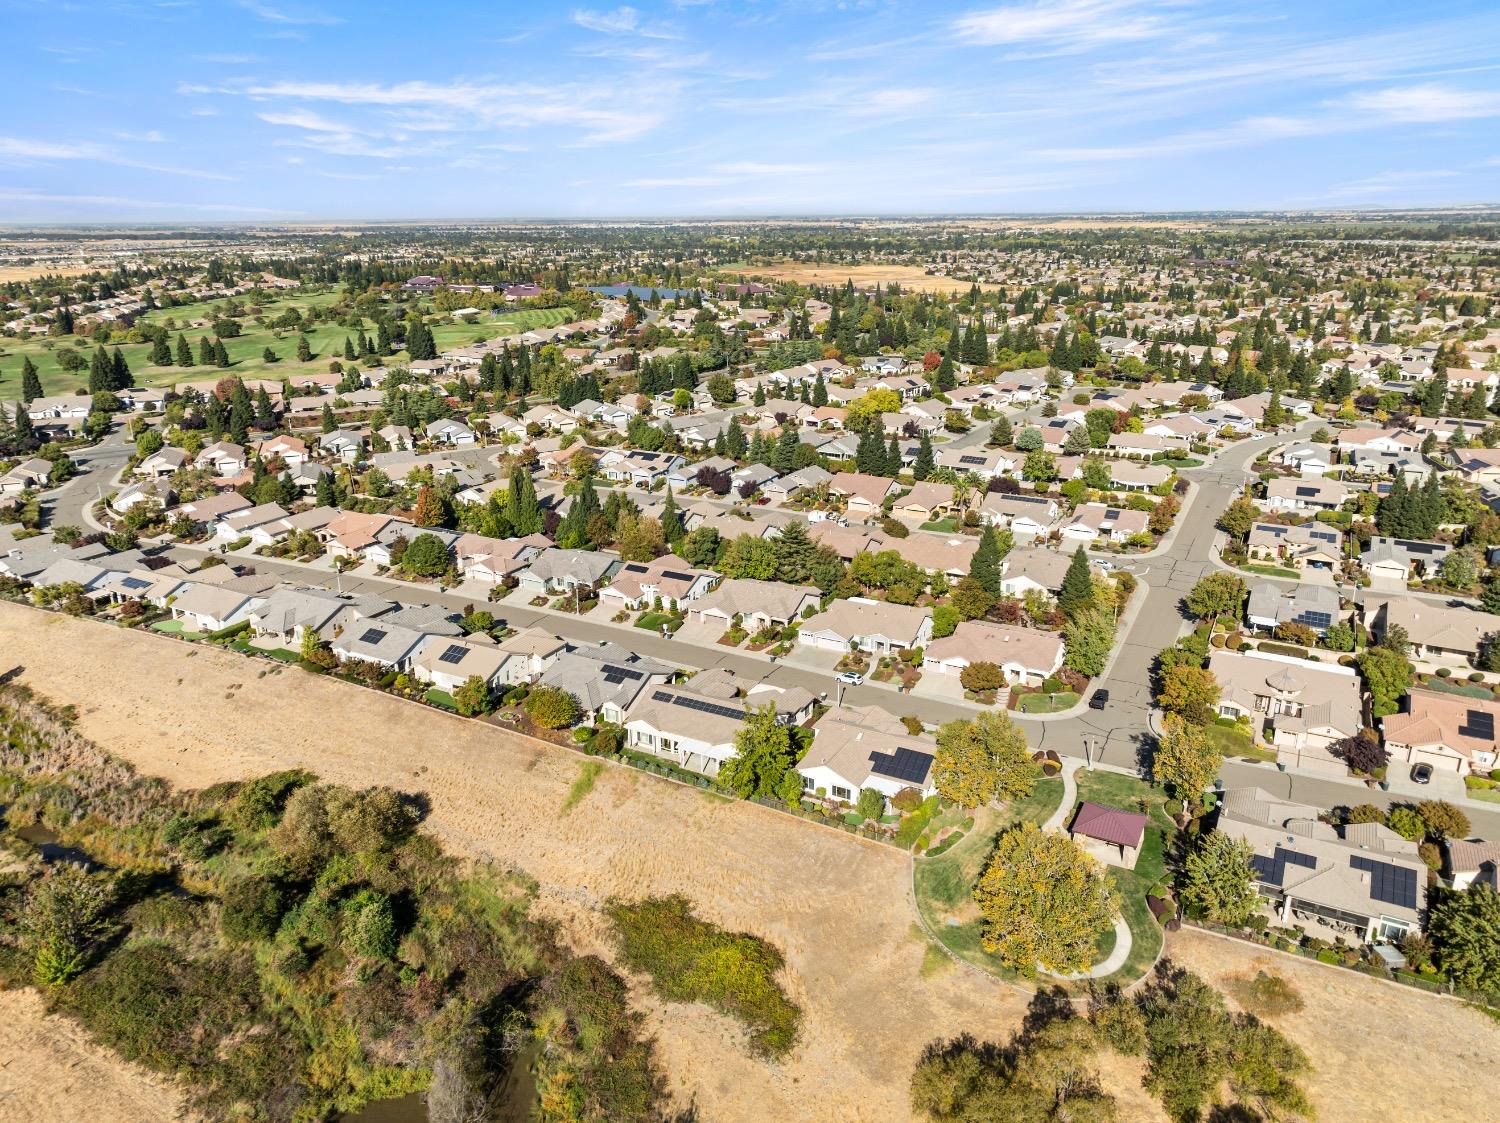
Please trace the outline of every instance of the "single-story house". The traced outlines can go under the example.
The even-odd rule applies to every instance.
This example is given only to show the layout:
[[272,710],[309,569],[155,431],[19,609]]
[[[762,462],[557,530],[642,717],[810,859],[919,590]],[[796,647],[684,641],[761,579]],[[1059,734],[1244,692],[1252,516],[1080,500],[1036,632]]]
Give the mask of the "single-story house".
[[518,586],[537,596],[570,591],[579,587],[596,587],[614,575],[622,563],[617,557],[597,551],[549,548],[540,551],[529,558],[525,567],[516,573]]
[[926,732],[912,735],[898,718],[879,708],[846,706],[828,711],[816,724],[813,743],[797,766],[805,792],[810,795],[825,794],[835,800],[854,803],[863,789],[874,789],[889,799],[909,788],[928,798],[937,791],[931,775],[936,751],[935,738]]
[[1063,639],[1055,633],[977,620],[961,622],[950,636],[933,639],[924,649],[923,670],[956,677],[968,666],[982,662],[992,663],[1001,668],[1008,682],[1033,685],[1042,683],[1062,666],[1064,653]]
[[1496,732],[1500,703],[1419,689],[1408,692],[1405,712],[1386,716],[1381,722],[1384,743],[1394,763],[1405,769],[1424,762],[1436,770],[1464,775],[1473,772],[1486,775],[1495,767],[1500,746]]
[[693,568],[676,555],[667,554],[648,563],[626,562],[615,572],[610,585],[600,591],[600,602],[621,609],[637,609],[650,605],[659,597],[664,607],[684,606],[706,594],[718,579],[718,574],[713,571]]
[[1092,856],[1104,863],[1134,870],[1140,853],[1148,820],[1145,814],[1126,811],[1087,801],[1080,803],[1068,828],[1070,837]]
[[833,601],[827,609],[805,620],[798,633],[798,643],[816,649],[846,652],[860,650],[876,654],[886,654],[897,650],[925,646],[931,637],[932,619],[930,608],[892,604],[860,597]]
[[194,581],[175,593],[170,608],[173,619],[181,621],[188,630],[203,633],[218,631],[247,619],[260,598],[244,592],[216,585]]
[[808,586],[799,586],[780,582],[748,579],[726,579],[715,588],[690,604],[688,608],[688,620],[715,624],[727,630],[737,615],[741,618],[742,626],[752,634],[768,626],[783,626],[800,619],[807,610],[817,610],[822,600],[818,589]]
[[1343,774],[1343,764],[1333,770],[1327,750],[1333,743],[1356,734],[1362,726],[1363,713],[1360,679],[1353,668],[1261,652],[1243,653],[1214,648],[1210,654],[1208,668],[1220,685],[1221,695],[1216,712],[1225,717],[1248,719],[1257,738],[1290,755],[1284,762],[1327,766],[1326,770]]
[[1266,494],[1260,505],[1271,511],[1337,511],[1351,494],[1350,488],[1339,480],[1328,478],[1301,478],[1275,477],[1266,483]]

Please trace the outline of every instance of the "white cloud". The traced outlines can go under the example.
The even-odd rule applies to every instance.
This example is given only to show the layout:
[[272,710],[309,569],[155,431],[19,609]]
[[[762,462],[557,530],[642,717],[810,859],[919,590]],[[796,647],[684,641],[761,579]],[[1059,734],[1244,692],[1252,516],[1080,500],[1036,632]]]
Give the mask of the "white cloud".
[[153,143],[165,143],[167,139],[165,135],[158,130],[153,129],[142,133],[123,131],[116,132],[115,137],[128,142]]
[[274,6],[257,0],[237,0],[239,6],[267,22],[280,24],[333,26],[344,22],[341,18],[310,9]]
[[1458,171],[1439,169],[1386,171],[1332,188],[1327,197],[1332,198],[1407,193],[1430,184],[1459,177]]
[[86,161],[196,178],[228,181],[235,177],[199,169],[168,166],[136,160],[107,147],[87,142],[69,143],[0,136],[0,163],[30,163],[60,161]]
[[66,207],[105,207],[120,210],[155,210],[176,212],[238,214],[268,216],[297,216],[305,212],[274,208],[223,203],[190,203],[147,200],[105,195],[79,195],[59,194],[21,189],[0,188],[0,201],[17,203],[24,202],[46,203]]
[[314,132],[341,134],[354,134],[357,130],[343,123],[331,120],[312,111],[303,109],[295,109],[283,112],[261,113],[257,115],[261,120],[271,124],[288,126]]
[[713,170],[724,175],[757,176],[801,175],[827,173],[830,169],[829,165],[811,164],[784,164],[746,161],[714,165]]
[[1379,115],[1393,122],[1412,123],[1435,123],[1500,115],[1500,92],[1490,91],[1461,90],[1436,84],[1424,84],[1406,87],[1396,87],[1355,94],[1347,100],[1349,108]]
[[571,14],[572,23],[587,30],[616,35],[634,34],[652,38],[675,38],[671,33],[661,29],[641,24],[640,13],[634,8],[627,5],[608,11],[576,9]]
[[1055,52],[1085,51],[1110,42],[1143,40],[1165,33],[1171,25],[1161,14],[1134,0],[1034,0],[1030,3],[1010,5],[972,12],[955,20],[952,25],[954,32],[970,45],[1038,44]]
[[[584,129],[583,143],[634,139],[658,126],[665,116],[657,109],[634,109],[620,103],[618,90],[609,86],[591,89],[513,84],[496,85],[463,83],[448,85],[411,81],[394,84],[284,81],[251,86],[239,91],[253,98],[322,101],[384,108],[441,111],[451,121],[465,123],[470,129],[554,127]],[[658,83],[653,91],[653,102],[670,101],[676,90]]]

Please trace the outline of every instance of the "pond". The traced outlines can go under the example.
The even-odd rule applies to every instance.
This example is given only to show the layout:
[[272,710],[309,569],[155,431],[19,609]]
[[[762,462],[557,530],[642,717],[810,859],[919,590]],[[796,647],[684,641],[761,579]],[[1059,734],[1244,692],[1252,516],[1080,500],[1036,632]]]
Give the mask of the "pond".
[[54,831],[42,825],[31,825],[13,829],[14,836],[34,847],[44,862],[62,862],[77,863],[89,868],[98,868],[99,864],[91,855],[81,849],[60,844],[60,836]]
[[[526,1123],[533,1118],[537,1102],[537,1091],[533,1066],[540,1052],[540,1042],[532,1042],[515,1053],[510,1069],[496,1094],[486,1123]],[[428,1123],[429,1115],[425,1093],[413,1093],[397,1098],[373,1102],[357,1112],[342,1117],[340,1123]]]
[[619,284],[606,286],[591,286],[589,290],[605,296],[616,297],[623,297],[629,292],[633,292],[639,300],[648,300],[653,292],[663,300],[673,300],[680,296],[690,295],[692,290],[667,288],[654,288],[647,286],[637,286]]

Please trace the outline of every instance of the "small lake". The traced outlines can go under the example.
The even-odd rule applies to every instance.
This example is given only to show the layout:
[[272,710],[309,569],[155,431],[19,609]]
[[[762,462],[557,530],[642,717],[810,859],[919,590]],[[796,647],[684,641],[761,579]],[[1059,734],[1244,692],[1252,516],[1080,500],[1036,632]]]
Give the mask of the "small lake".
[[620,284],[608,286],[591,286],[590,291],[613,297],[623,297],[628,293],[634,293],[639,300],[648,300],[653,292],[663,300],[673,300],[680,296],[690,295],[692,290],[665,288],[652,288],[648,286],[636,286]]
[[89,868],[98,868],[98,863],[88,853],[80,849],[61,844],[59,834],[40,824],[16,828],[13,832],[15,837],[33,846],[44,862],[65,862],[81,864]]
[[[487,1117],[488,1123],[528,1123],[533,1117],[537,1101],[537,1089],[532,1068],[540,1051],[540,1042],[532,1042],[515,1054],[510,1070],[493,1098],[492,1111]],[[428,1123],[429,1115],[425,1093],[412,1093],[402,1097],[370,1103],[358,1112],[341,1117],[340,1123]]]

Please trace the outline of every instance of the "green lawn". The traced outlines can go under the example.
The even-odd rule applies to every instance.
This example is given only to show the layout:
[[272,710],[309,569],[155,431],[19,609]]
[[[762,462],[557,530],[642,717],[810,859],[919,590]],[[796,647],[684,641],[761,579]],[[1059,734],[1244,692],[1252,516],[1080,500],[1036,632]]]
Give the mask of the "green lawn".
[[1190,469],[1202,466],[1205,461],[1192,457],[1169,457],[1155,462],[1155,463],[1177,469]]
[[1251,564],[1244,564],[1238,568],[1243,571],[1263,576],[1291,579],[1295,580],[1301,576],[1297,571],[1281,567]]
[[1496,696],[1490,688],[1465,682],[1459,682],[1433,675],[1418,684],[1420,688],[1482,700],[1493,700]]
[[1274,751],[1256,746],[1250,735],[1237,725],[1229,726],[1214,724],[1205,727],[1205,733],[1210,744],[1216,748],[1223,757],[1275,762],[1276,756]]
[[428,703],[452,711],[457,712],[456,704],[451,694],[436,687],[428,688],[423,699]]
[[666,613],[648,611],[642,614],[635,623],[636,627],[658,633],[664,625],[671,625],[674,621],[674,617]]
[[1018,709],[1024,713],[1054,713],[1068,709],[1077,703],[1080,696],[1076,693],[1064,691],[1054,695],[1043,693],[1032,693],[1019,696],[1017,704]]
[[1088,801],[1128,811],[1139,811],[1143,800],[1150,820],[1135,870],[1110,867],[1110,875],[1122,897],[1122,912],[1132,934],[1132,948],[1124,967],[1111,978],[1123,984],[1138,978],[1154,961],[1163,943],[1163,932],[1146,903],[1147,892],[1164,877],[1166,847],[1176,829],[1163,808],[1164,793],[1135,777],[1100,771],[1080,771],[1075,775],[1080,801]]
[[914,885],[917,907],[928,927],[951,952],[986,971],[1011,981],[1022,977],[983,949],[981,942],[983,925],[970,895],[1001,833],[1022,821],[1041,823],[1057,808],[1064,790],[1060,779],[1042,779],[1029,797],[1011,802],[1004,809],[984,808],[976,814],[974,828],[960,841],[939,856],[914,860]]
[[[342,358],[343,338],[356,339],[357,330],[322,321],[306,333],[314,356],[307,364],[296,361],[298,333],[259,327],[248,317],[241,319],[243,335],[223,341],[232,365],[226,371],[214,366],[152,366],[149,361],[151,346],[144,343],[120,344],[137,386],[155,386],[212,379],[232,374],[247,377],[283,378],[300,371],[325,372],[331,359]],[[86,339],[0,340],[0,400],[18,397],[22,356],[30,356],[38,369],[46,395],[86,390],[89,371],[67,372],[56,362],[65,342],[71,342],[88,359],[93,349]],[[478,324],[439,324],[432,328],[438,350],[564,322],[573,317],[570,308],[517,310],[493,319],[482,315]],[[186,327],[193,319],[212,318],[217,302],[154,310],[143,317],[148,323],[174,322],[173,339],[180,329],[196,353],[199,336],[212,336],[211,329]],[[269,323],[288,307],[307,308],[332,304],[339,296],[333,291],[286,297],[263,305],[262,317]],[[405,351],[386,358],[387,366],[406,362]],[[262,355],[268,345],[281,361],[269,364]],[[367,335],[374,335],[374,321],[364,321]]]
[[927,522],[920,525],[920,530],[944,533],[951,533],[960,530],[962,523],[961,518],[951,516],[942,519]]
[[149,626],[154,630],[167,634],[177,635],[190,640],[202,640],[208,634],[187,630],[181,621],[176,619],[169,619],[156,622]]
[[1500,789],[1466,786],[1466,795],[1475,800],[1492,803],[1500,804]]

